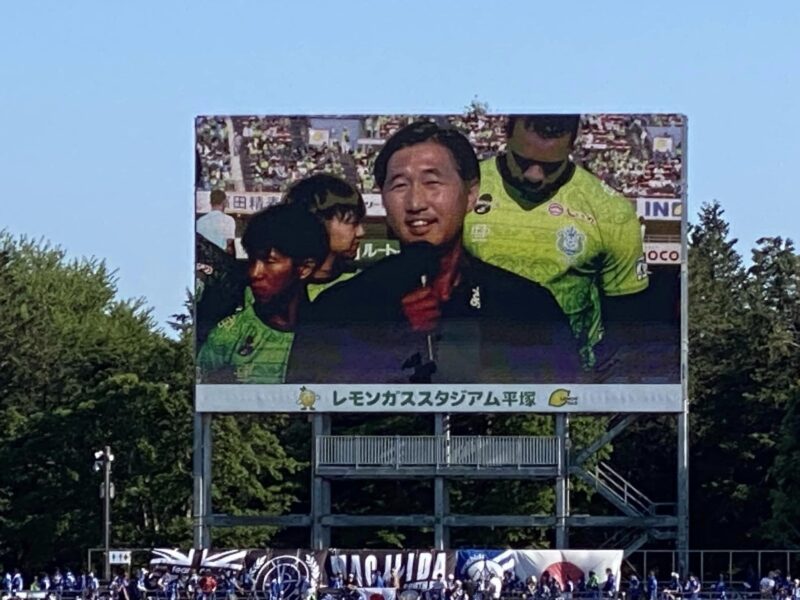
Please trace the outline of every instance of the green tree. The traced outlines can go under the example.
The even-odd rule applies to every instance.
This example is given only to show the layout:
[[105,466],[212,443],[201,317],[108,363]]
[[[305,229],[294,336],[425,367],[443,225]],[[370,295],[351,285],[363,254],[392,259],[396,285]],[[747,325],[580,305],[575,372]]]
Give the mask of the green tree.
[[[186,315],[176,320],[178,339],[172,338],[156,327],[142,301],[118,301],[114,277],[100,260],[90,259],[68,260],[62,250],[41,242],[0,233],[0,366],[0,417],[5,426],[0,442],[0,463],[5,471],[0,486],[0,561],[32,572],[55,562],[76,567],[83,561],[86,548],[99,546],[102,539],[102,505],[98,494],[100,477],[91,471],[93,451],[109,444],[115,455],[112,472],[117,494],[112,503],[113,542],[128,547],[191,544],[191,460],[193,405],[192,322]],[[266,422],[223,416],[215,423],[215,504],[222,511],[281,512],[295,500],[294,488],[284,480],[298,469],[297,461],[287,454],[277,433],[280,421]],[[257,541],[249,534],[226,531],[219,538],[233,545]],[[265,543],[271,531],[263,532],[257,542]]]
[[[776,459],[777,427],[796,388],[797,294],[797,259],[792,245],[777,238],[764,238],[753,252],[753,265],[746,271],[732,241],[720,205],[716,203],[702,207],[699,225],[692,229],[689,260],[690,276],[690,386],[692,435],[691,456],[691,533],[695,545],[699,539],[703,546],[744,547],[764,542],[763,524],[769,517],[765,510],[769,505],[769,470]],[[708,506],[714,506],[714,519],[708,519]]]

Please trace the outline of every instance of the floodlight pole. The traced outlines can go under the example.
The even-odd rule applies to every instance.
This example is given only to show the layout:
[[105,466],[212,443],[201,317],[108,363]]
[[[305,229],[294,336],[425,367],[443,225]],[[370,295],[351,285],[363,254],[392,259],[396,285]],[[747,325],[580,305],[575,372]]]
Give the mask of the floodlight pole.
[[103,494],[104,548],[104,579],[108,582],[111,578],[110,548],[111,520],[111,464],[113,455],[109,446],[105,446],[101,456],[104,471]]

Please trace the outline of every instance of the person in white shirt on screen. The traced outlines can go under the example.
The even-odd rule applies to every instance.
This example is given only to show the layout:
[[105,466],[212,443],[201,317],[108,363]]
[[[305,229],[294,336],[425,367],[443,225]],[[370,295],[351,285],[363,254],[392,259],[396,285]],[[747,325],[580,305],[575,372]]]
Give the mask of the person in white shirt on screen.
[[235,237],[235,219],[224,212],[226,205],[226,193],[222,190],[213,190],[210,195],[211,210],[196,221],[196,232],[201,235],[231,255],[235,253],[234,241]]

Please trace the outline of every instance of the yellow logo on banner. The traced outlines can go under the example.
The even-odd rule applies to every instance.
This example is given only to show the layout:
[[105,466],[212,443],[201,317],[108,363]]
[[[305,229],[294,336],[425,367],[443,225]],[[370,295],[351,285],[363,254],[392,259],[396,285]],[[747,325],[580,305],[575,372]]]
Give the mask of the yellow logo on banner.
[[574,396],[570,396],[570,391],[562,388],[559,388],[552,392],[548,400],[549,405],[556,407],[562,407],[568,404],[572,405],[577,404],[577,397]]
[[301,410],[314,410],[314,406],[316,402],[319,398],[319,395],[310,390],[304,386],[300,388],[300,392],[298,400],[298,404],[301,406]]

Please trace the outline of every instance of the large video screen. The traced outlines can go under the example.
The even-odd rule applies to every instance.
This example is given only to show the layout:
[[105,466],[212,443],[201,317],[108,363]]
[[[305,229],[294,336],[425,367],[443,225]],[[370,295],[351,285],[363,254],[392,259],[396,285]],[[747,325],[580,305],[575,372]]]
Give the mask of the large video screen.
[[196,363],[196,409],[202,412],[675,412],[682,410],[682,265],[685,260],[686,117],[675,114],[487,114],[475,111],[457,115],[201,116],[195,121]]

